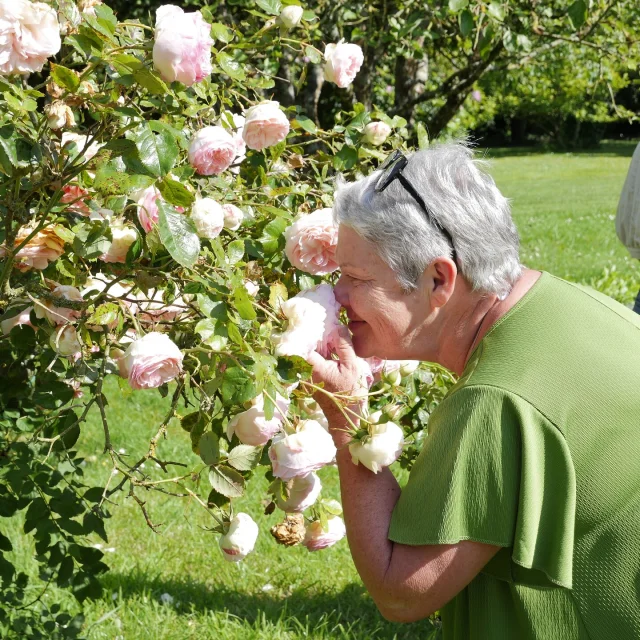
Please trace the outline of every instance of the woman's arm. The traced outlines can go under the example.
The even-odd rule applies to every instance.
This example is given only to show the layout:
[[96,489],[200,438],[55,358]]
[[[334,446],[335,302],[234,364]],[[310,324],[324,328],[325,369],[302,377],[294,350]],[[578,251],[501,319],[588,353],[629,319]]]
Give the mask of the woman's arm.
[[[428,616],[448,602],[472,580],[501,547],[469,541],[462,541],[453,545],[434,545],[412,546],[389,542],[388,535],[392,512],[401,494],[400,487],[388,468],[375,475],[363,466],[353,464],[347,446],[350,436],[344,432],[349,426],[344,416],[326,395],[320,392],[315,396],[326,415],[338,450],[337,461],[339,470],[342,502],[348,541],[354,562],[364,584],[384,617],[397,622],[412,622]],[[348,334],[342,334],[337,349],[340,361],[326,360],[315,353],[312,359],[315,380],[323,382],[328,391],[351,390],[356,386],[358,371]]]

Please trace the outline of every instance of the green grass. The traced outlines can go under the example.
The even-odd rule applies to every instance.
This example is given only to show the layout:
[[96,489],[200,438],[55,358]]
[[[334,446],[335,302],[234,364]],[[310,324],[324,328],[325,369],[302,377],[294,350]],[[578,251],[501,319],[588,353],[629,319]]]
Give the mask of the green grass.
[[[238,566],[224,562],[219,551],[216,536],[200,528],[211,524],[202,510],[186,500],[153,493],[146,496],[152,521],[164,523],[159,536],[147,528],[137,506],[124,494],[117,497],[107,529],[113,551],[105,554],[111,570],[103,579],[105,597],[84,606],[90,640],[122,638],[128,640],[347,638],[359,639],[426,638],[431,624],[396,625],[383,620],[360,583],[345,540],[329,550],[311,554],[303,548],[284,549],[271,540],[268,530],[278,519],[277,514],[265,517],[260,514],[265,482],[261,478],[237,507],[250,513],[259,523],[261,532],[255,553]],[[613,217],[634,144],[605,145],[598,153],[567,154],[533,153],[528,150],[490,150],[491,172],[504,193],[512,199],[513,213],[522,237],[522,260],[528,265],[577,281],[597,283],[601,289],[629,302],[640,284],[638,262],[630,260],[615,236]],[[108,413],[114,447],[125,449],[132,459],[144,452],[168,404],[155,392],[137,392],[125,397],[114,380],[109,380],[105,390],[110,402]],[[85,472],[88,483],[106,483],[111,466],[102,452],[102,427],[94,414],[82,434],[79,446],[86,460]],[[160,444],[160,458],[195,463],[187,436],[175,421],[169,424],[168,439]],[[338,497],[337,474],[333,467],[321,471],[325,497]],[[75,606],[67,592],[53,589],[44,596],[47,603],[61,602]],[[32,551],[27,545],[15,552],[26,563]],[[162,604],[159,597],[166,592],[174,598],[173,604]],[[162,470],[153,468],[153,476],[162,477]]]

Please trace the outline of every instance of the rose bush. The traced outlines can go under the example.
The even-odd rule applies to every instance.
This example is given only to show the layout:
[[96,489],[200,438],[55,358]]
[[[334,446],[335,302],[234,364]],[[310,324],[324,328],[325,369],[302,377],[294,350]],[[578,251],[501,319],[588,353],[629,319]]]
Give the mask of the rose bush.
[[[188,11],[167,5],[157,11],[155,25],[119,21],[105,3],[0,1],[0,373],[0,517],[24,519],[23,531],[33,537],[44,583],[16,571],[8,552],[23,541],[0,534],[0,596],[16,614],[0,608],[0,635],[20,634],[25,624],[23,604],[53,581],[82,600],[100,594],[99,574],[107,568],[92,539],[108,537],[104,522],[114,495],[123,490],[136,501],[148,526],[157,527],[139,494],[159,488],[150,460],[166,469],[159,443],[182,427],[198,460],[172,479],[177,500],[186,497],[210,516],[224,557],[237,562],[253,550],[261,508],[257,503],[249,516],[234,512],[234,502],[257,474],[267,474],[271,500],[266,512],[303,513],[285,541],[315,550],[331,545],[345,534],[338,507],[321,495],[321,482],[314,472],[329,473],[336,453],[325,416],[311,397],[319,390],[304,359],[315,349],[329,358],[340,325],[340,306],[335,298],[337,230],[331,218],[333,183],[337,171],[349,178],[372,170],[390,149],[405,145],[399,128],[374,150],[365,130],[372,117],[360,103],[341,115],[333,128],[321,129],[298,104],[285,108],[272,99],[276,60],[285,49],[320,61],[322,43],[316,39],[311,11],[249,12],[242,27],[217,22],[210,10]],[[417,454],[426,418],[450,383],[447,373],[405,369],[397,381],[375,380],[370,365],[362,359],[361,403],[374,383],[370,408],[391,414],[406,443],[399,463],[408,467]],[[112,438],[103,381],[117,376],[123,394],[151,388],[170,398],[170,411],[137,459],[125,458]],[[75,446],[92,408],[101,417],[105,459],[113,470],[105,487],[86,487]],[[358,46],[340,43],[328,51],[326,74],[340,86],[353,81],[359,66]],[[385,444],[370,423],[357,424],[347,412],[355,439]],[[397,459],[399,436],[387,448],[375,446],[380,467]],[[38,612],[29,623],[41,630],[51,614]],[[357,399],[329,393],[340,410]]]

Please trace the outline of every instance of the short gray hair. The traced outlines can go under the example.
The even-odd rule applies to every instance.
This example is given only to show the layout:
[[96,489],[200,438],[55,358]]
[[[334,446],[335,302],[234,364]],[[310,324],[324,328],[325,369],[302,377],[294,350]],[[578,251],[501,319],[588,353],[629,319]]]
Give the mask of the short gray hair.
[[[485,162],[476,158],[468,142],[437,143],[411,155],[403,173],[422,197],[436,219],[452,236],[461,272],[474,289],[506,297],[523,270],[519,260],[519,237],[511,217],[509,202],[500,192],[491,176],[483,170]],[[338,180],[334,208],[335,221],[351,228],[375,246],[381,258],[394,270],[401,285],[407,292],[415,289],[424,270],[436,258],[442,256],[451,257],[451,247],[442,231],[428,221],[420,206],[396,178],[382,193],[374,190],[381,173],[377,171],[353,183]]]

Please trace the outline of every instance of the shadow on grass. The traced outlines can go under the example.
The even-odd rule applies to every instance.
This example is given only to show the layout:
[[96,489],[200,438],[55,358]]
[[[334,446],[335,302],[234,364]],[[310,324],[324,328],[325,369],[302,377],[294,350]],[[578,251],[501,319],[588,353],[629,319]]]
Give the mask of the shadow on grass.
[[485,147],[480,139],[476,141],[478,151],[489,159],[511,157],[533,156],[537,155],[546,154],[571,155],[585,157],[627,157],[631,158],[639,141],[618,141],[612,140],[604,141],[596,147],[583,149],[567,149],[545,146],[511,147]]
[[128,601],[145,597],[158,602],[162,594],[168,593],[173,597],[175,610],[178,614],[195,612],[204,613],[218,613],[241,622],[249,627],[259,626],[262,621],[267,621],[293,631],[325,632],[327,637],[347,637],[356,640],[412,640],[416,638],[431,638],[436,628],[429,619],[410,624],[391,623],[382,618],[375,605],[362,586],[351,584],[338,593],[317,591],[312,584],[288,594],[279,593],[275,590],[264,593],[247,593],[232,589],[225,585],[209,586],[196,581],[156,578],[137,573],[126,574],[110,572],[101,579],[106,593],[119,592],[122,604],[126,607]]

